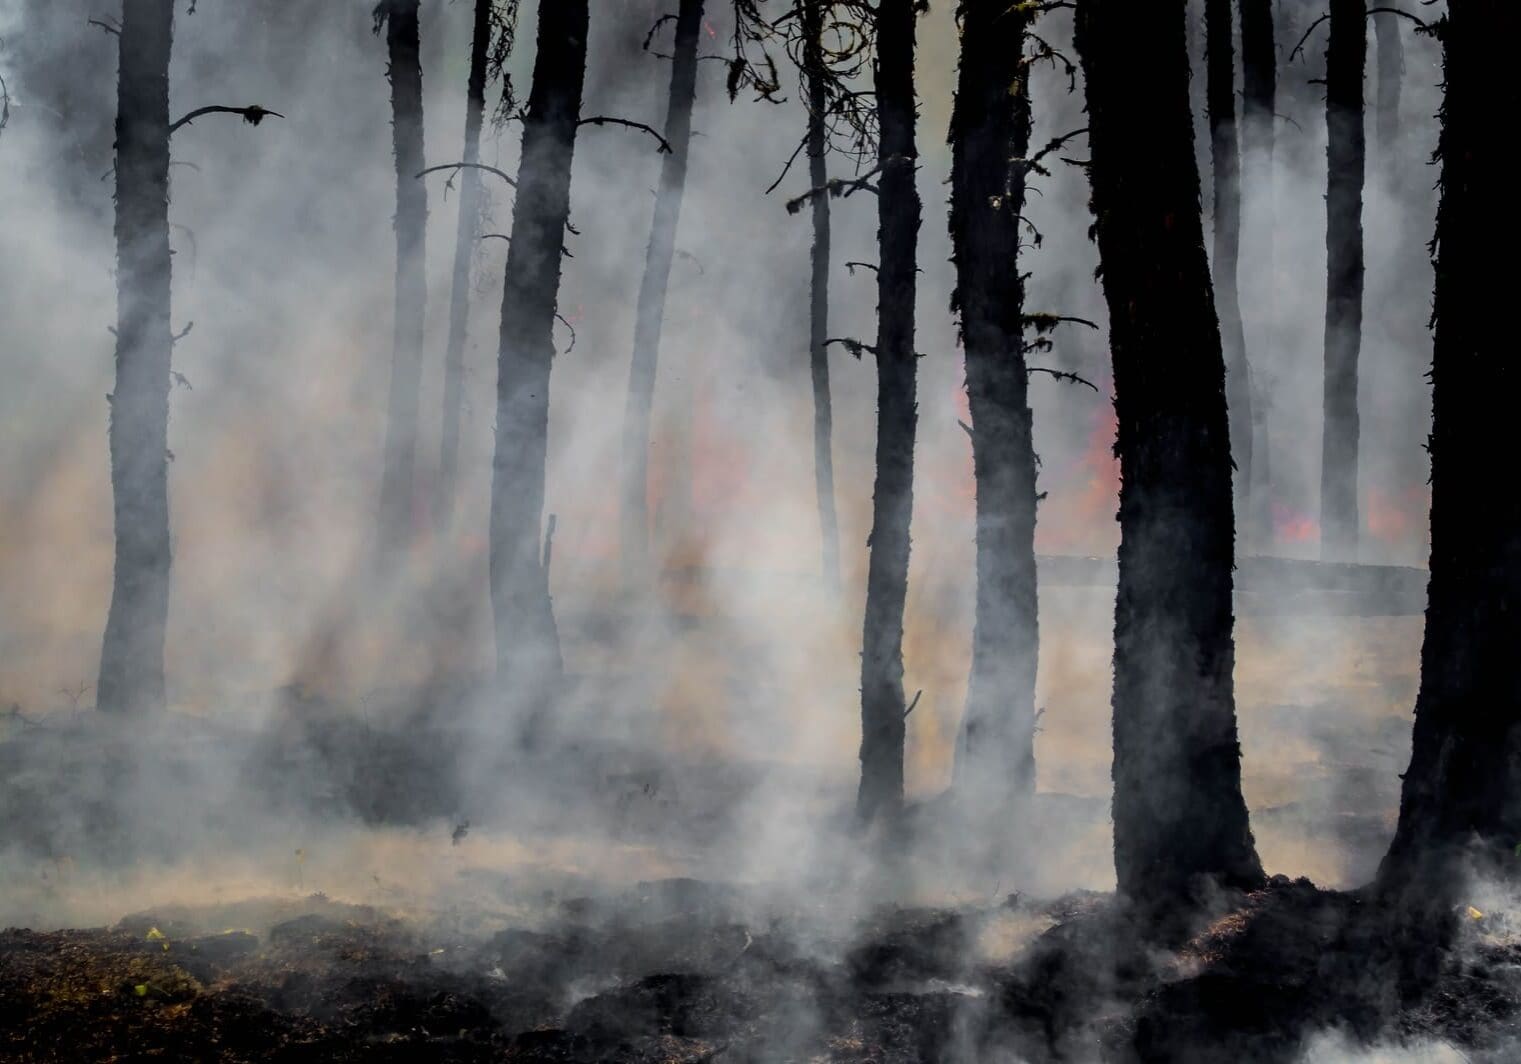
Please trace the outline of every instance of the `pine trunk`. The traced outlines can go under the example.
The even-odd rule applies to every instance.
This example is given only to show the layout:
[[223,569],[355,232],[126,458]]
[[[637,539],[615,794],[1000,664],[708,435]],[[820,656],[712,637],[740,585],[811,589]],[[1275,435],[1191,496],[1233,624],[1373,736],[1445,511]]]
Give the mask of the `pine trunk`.
[[115,389],[110,399],[110,452],[115,544],[113,591],[103,640],[96,705],[112,711],[139,712],[163,708],[165,699],[164,658],[171,560],[168,491],[168,428],[172,338],[170,321],[171,267],[168,214],[170,152],[169,71],[173,26],[173,0],[125,0],[119,37],[119,89],[116,131],[116,222],[118,310]]
[[915,331],[916,247],[922,207],[915,182],[915,0],[879,0],[876,18],[876,90],[879,130],[879,238],[877,367],[878,371],[878,412],[875,479],[863,638],[861,775],[857,807],[860,819],[895,818],[903,800],[905,721],[902,650],[904,613],[907,590],[913,493],[913,459],[917,424]]
[[1374,16],[1378,75],[1376,109],[1376,126],[1378,143],[1387,165],[1399,167],[1398,148],[1400,133],[1400,113],[1403,81],[1405,73],[1405,60],[1399,15],[1383,12]]
[[638,298],[634,344],[625,416],[623,447],[622,554],[626,585],[633,587],[650,581],[648,470],[651,425],[662,325],[688,167],[692,113],[695,101],[698,44],[703,14],[704,0],[681,0],[676,26],[675,53],[664,136],[671,149],[664,157],[645,268]]
[[[831,199],[820,194],[812,199],[813,244],[811,254],[810,312],[810,367],[814,414],[814,447],[816,492],[820,526],[823,576],[827,588],[840,586],[839,538],[832,452],[832,402],[827,342],[829,313],[829,272],[831,261]],[[810,165],[810,188],[823,188],[828,181],[826,116],[830,105],[825,74],[826,62],[823,45],[825,0],[806,0],[803,8],[804,28],[804,66],[809,96],[808,154]]]
[[1031,112],[1029,65],[1024,53],[1032,13],[1008,9],[1005,0],[963,0],[960,72],[950,137],[953,155],[950,228],[958,283],[954,302],[961,319],[976,487],[976,611],[969,688],[956,759],[956,787],[978,806],[1001,810],[1034,792],[1035,687],[1038,649],[1037,579],[1034,540],[1036,517],[1036,469],[1024,339],[1024,280],[1019,268],[1020,220],[1026,197],[1024,161],[1030,152]]
[[1248,308],[1255,306],[1253,359],[1247,366],[1248,399],[1251,403],[1252,466],[1247,487],[1248,509],[1237,512],[1238,530],[1247,543],[1271,536],[1271,478],[1266,395],[1257,383],[1270,375],[1276,349],[1275,180],[1274,150],[1277,97],[1277,62],[1273,0],[1240,0],[1242,69],[1241,178],[1241,212],[1247,267]]
[[1327,195],[1327,236],[1328,270],[1325,332],[1324,415],[1321,494],[1322,559],[1355,561],[1359,535],[1358,479],[1359,458],[1358,366],[1362,328],[1364,275],[1364,249],[1362,219],[1365,164],[1364,85],[1367,46],[1365,0],[1331,0],[1330,39],[1327,55],[1328,190]]
[[1121,473],[1119,571],[1115,621],[1113,814],[1116,870],[1120,894],[1163,910],[1182,903],[1210,881],[1248,888],[1263,880],[1240,787],[1240,755],[1233,694],[1233,523],[1224,364],[1203,239],[1198,171],[1194,160],[1183,0],[1143,5],[1127,0],[1078,0],[1076,41],[1086,79],[1090,125],[1092,201],[1109,312]]
[[499,682],[531,728],[545,701],[558,686],[562,665],[541,541],[545,493],[550,379],[554,354],[553,333],[570,200],[571,172],[584,86],[589,15],[587,0],[540,0],[538,48],[524,128],[503,299],[498,364],[497,411],[490,526],[490,567]]

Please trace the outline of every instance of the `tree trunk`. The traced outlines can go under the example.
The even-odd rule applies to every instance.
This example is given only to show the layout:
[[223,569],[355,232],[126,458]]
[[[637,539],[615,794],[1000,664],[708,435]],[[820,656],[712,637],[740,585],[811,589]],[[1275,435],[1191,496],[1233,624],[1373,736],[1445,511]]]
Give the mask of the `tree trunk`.
[[1359,454],[1358,367],[1363,315],[1364,259],[1362,216],[1365,163],[1364,84],[1367,50],[1365,0],[1332,0],[1327,66],[1328,181],[1327,206],[1328,277],[1325,331],[1324,416],[1321,492],[1322,559],[1351,560],[1356,558],[1359,534],[1358,493]]
[[703,14],[704,0],[681,0],[676,26],[675,54],[664,135],[672,150],[664,156],[646,263],[638,299],[633,353],[623,435],[622,555],[626,585],[634,587],[650,580],[648,493],[649,442],[661,331],[686,178],[691,135],[691,118],[695,99],[698,44]]
[[415,456],[426,297],[425,239],[427,215],[426,185],[416,176],[424,169],[423,110],[419,26],[419,0],[382,0],[375,17],[385,20],[393,121],[393,144],[397,176],[397,207],[394,223],[397,241],[392,366],[380,501],[379,555],[382,563],[392,561],[413,542]]
[[960,310],[976,485],[976,612],[968,695],[957,751],[956,786],[981,808],[1003,809],[1034,792],[1035,687],[1038,649],[1037,579],[1034,540],[1036,517],[1036,470],[1024,340],[1024,281],[1019,269],[1020,219],[1026,199],[1024,159],[1029,155],[1031,112],[1029,65],[1023,54],[1033,14],[1021,9],[1009,10],[1006,0],[963,0],[960,72],[950,136],[953,154],[950,226],[958,281],[953,310]]
[[[559,683],[562,666],[541,543],[545,491],[550,377],[554,353],[553,332],[570,199],[571,172],[584,86],[589,15],[587,0],[540,0],[538,48],[524,129],[503,300],[498,365],[496,437],[491,500],[490,565],[499,682],[517,707],[535,715]],[[532,729],[532,717],[522,722]]]
[[903,624],[909,566],[914,450],[917,424],[915,331],[916,243],[922,217],[916,184],[914,64],[915,58],[915,0],[879,0],[876,18],[876,89],[879,129],[879,238],[877,367],[878,371],[878,413],[875,481],[863,636],[861,777],[856,808],[862,821],[896,817],[903,800],[905,721],[902,654]]
[[1214,204],[1212,274],[1225,363],[1231,449],[1235,467],[1234,486],[1235,512],[1244,517],[1249,511],[1252,468],[1252,444],[1253,428],[1250,384],[1238,286],[1242,204],[1240,147],[1235,104],[1235,63],[1231,0],[1205,0],[1207,72],[1206,89]]
[[1378,143],[1387,165],[1399,166],[1398,150],[1402,85],[1405,72],[1405,61],[1399,16],[1389,13],[1380,13],[1374,16],[1378,71],[1376,113],[1376,126]]
[[1412,887],[1415,895],[1447,900],[1464,879],[1453,874],[1457,860],[1470,847],[1513,868],[1513,848],[1521,837],[1521,567],[1521,495],[1495,476],[1496,463],[1514,452],[1514,383],[1521,366],[1515,346],[1513,300],[1519,279],[1514,258],[1493,253],[1521,241],[1506,139],[1497,135],[1521,108],[1521,92],[1510,65],[1514,41],[1521,32],[1521,11],[1512,0],[1452,0],[1438,31],[1444,46],[1445,93],[1438,153],[1441,171],[1435,266],[1430,582],[1411,762],[1405,775],[1398,830],[1380,873],[1385,885]]
[[1271,476],[1268,437],[1267,396],[1260,386],[1276,350],[1275,181],[1274,149],[1277,96],[1277,62],[1273,0],[1240,0],[1243,100],[1241,134],[1242,164],[1242,229],[1248,254],[1249,305],[1257,306],[1258,329],[1253,349],[1256,356],[1246,365],[1248,400],[1251,404],[1252,461],[1247,489],[1248,509],[1237,512],[1238,530],[1247,541],[1271,536]]
[[[810,362],[814,415],[814,446],[816,493],[820,524],[823,578],[827,587],[838,588],[840,579],[839,544],[832,452],[832,405],[828,353],[829,272],[831,261],[831,199],[820,194],[812,199],[813,242],[811,256],[810,321]],[[803,8],[804,68],[809,96],[808,150],[811,188],[823,188],[828,181],[826,116],[829,106],[823,42],[825,0],[805,0]]]
[[112,597],[104,636],[97,689],[98,707],[131,712],[163,708],[165,698],[164,657],[171,558],[167,475],[170,372],[173,341],[170,322],[171,276],[168,212],[169,182],[169,70],[173,25],[173,0],[125,0],[120,33],[119,97],[116,130],[116,221],[118,308],[115,391],[110,398],[110,447],[115,539],[115,566]]
[[1210,881],[1247,888],[1263,881],[1242,795],[1233,687],[1233,532],[1228,428],[1222,352],[1203,241],[1199,175],[1194,161],[1183,0],[1141,5],[1129,0],[1078,0],[1076,41],[1086,79],[1090,125],[1092,201],[1110,319],[1121,482],[1114,674],[1114,840],[1119,892],[1164,912]]
[[[455,505],[463,395],[463,357],[467,337],[471,271],[480,225],[481,171],[467,167],[460,172],[459,212],[452,282],[449,327],[444,366],[444,395],[440,463],[435,510],[440,524],[448,524]],[[467,88],[467,109],[462,162],[479,163],[481,133],[484,120],[488,55],[491,33],[491,9],[496,0],[476,0],[470,65]]]

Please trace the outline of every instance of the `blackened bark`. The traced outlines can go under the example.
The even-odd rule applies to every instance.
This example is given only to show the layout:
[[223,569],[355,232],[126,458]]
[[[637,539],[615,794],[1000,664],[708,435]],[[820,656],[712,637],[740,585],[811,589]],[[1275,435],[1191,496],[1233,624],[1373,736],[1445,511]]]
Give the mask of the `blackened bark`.
[[676,26],[675,52],[664,135],[671,149],[664,156],[645,268],[639,295],[623,437],[623,483],[621,548],[626,584],[634,586],[650,579],[648,495],[649,439],[661,333],[689,159],[692,111],[695,101],[697,54],[704,0],[681,0]]
[[1243,79],[1243,151],[1251,166],[1272,157],[1274,135],[1273,125],[1277,86],[1277,71],[1272,0],[1240,0]]
[[1212,277],[1226,369],[1226,383],[1232,457],[1235,465],[1234,490],[1236,514],[1248,514],[1251,479],[1253,422],[1246,347],[1241,315],[1238,282],[1242,210],[1240,142],[1235,105],[1235,62],[1231,0],[1205,0],[1207,73],[1206,94],[1209,124],[1214,206]]
[[412,543],[416,439],[426,297],[425,239],[427,215],[426,185],[416,176],[424,169],[423,108],[419,26],[419,0],[383,0],[376,10],[376,19],[384,19],[389,60],[393,125],[393,144],[397,177],[397,204],[394,222],[397,244],[394,308],[393,350],[380,501],[379,560],[386,563]]
[[968,695],[957,751],[955,784],[975,801],[1000,809],[1034,792],[1035,687],[1038,649],[1037,581],[1034,542],[1036,515],[1036,470],[1024,339],[1024,281],[1019,268],[1020,220],[1026,199],[1025,168],[1031,132],[1030,67],[1024,53],[1032,12],[1009,8],[1005,0],[963,0],[960,72],[950,133],[953,156],[950,227],[958,282],[952,310],[959,310],[965,355],[976,490],[976,612]]
[[[813,244],[811,254],[810,320],[810,367],[814,413],[814,449],[816,493],[821,535],[822,571],[826,585],[832,589],[839,585],[839,539],[832,453],[832,401],[827,347],[829,311],[829,270],[831,262],[831,197],[819,194],[812,199]],[[824,32],[824,0],[805,0],[803,7],[804,52],[803,63],[809,97],[808,151],[811,188],[823,189],[828,181],[826,120],[829,102],[822,36]]]
[[1400,134],[1400,112],[1403,80],[1405,73],[1405,60],[1399,15],[1383,12],[1374,16],[1378,74],[1376,108],[1376,126],[1378,145],[1387,164],[1398,166],[1398,145]]
[[165,695],[164,658],[171,557],[168,498],[167,445],[172,339],[170,320],[171,266],[168,214],[169,180],[169,70],[173,24],[173,0],[125,0],[122,11],[116,144],[116,222],[118,310],[115,389],[110,399],[110,447],[115,547],[113,591],[104,635],[96,701],[101,709],[134,712],[163,708]]
[[1324,368],[1324,419],[1321,490],[1322,558],[1347,561],[1356,557],[1359,534],[1358,480],[1359,460],[1358,366],[1362,327],[1364,275],[1364,248],[1362,218],[1365,165],[1364,91],[1367,45],[1365,1],[1361,0],[1331,0],[1326,89],[1328,136],[1327,240],[1328,266]]
[[[452,282],[449,327],[444,366],[444,392],[440,462],[435,509],[442,524],[452,515],[455,501],[463,394],[463,359],[468,327],[471,268],[480,226],[481,172],[467,167],[460,172],[459,212]],[[488,55],[491,33],[491,11],[494,0],[476,0],[470,65],[467,87],[467,111],[462,162],[479,163],[481,134],[484,118]]]
[[1109,312],[1121,472],[1119,572],[1115,622],[1113,814],[1118,890],[1136,902],[1165,909],[1184,900],[1205,880],[1250,887],[1263,880],[1240,787],[1240,756],[1233,694],[1233,525],[1224,367],[1203,239],[1198,171],[1194,160],[1183,0],[1144,5],[1128,0],[1078,0],[1076,41],[1086,79],[1090,131],[1092,200]]
[[571,173],[585,77],[588,19],[588,0],[540,0],[538,48],[524,129],[502,309],[498,368],[496,436],[492,486],[490,566],[499,681],[520,709],[535,715],[558,684],[562,666],[541,543],[545,491],[550,377],[554,353],[553,334],[565,232],[569,217]]
[[903,799],[905,722],[902,647],[910,549],[914,450],[917,424],[915,331],[916,247],[922,212],[915,179],[915,0],[879,0],[876,19],[876,89],[879,130],[879,238],[877,367],[878,371],[878,412],[875,479],[862,652],[862,772],[856,809],[862,821],[896,816]]
[[1441,170],[1435,265],[1430,583],[1411,763],[1404,777],[1399,826],[1380,873],[1385,885],[1408,886],[1440,905],[1463,880],[1452,874],[1460,853],[1471,846],[1513,867],[1513,848],[1521,837],[1521,565],[1521,494],[1495,475],[1496,462],[1514,451],[1514,383],[1521,366],[1515,343],[1513,302],[1518,281],[1515,257],[1493,253],[1521,240],[1505,137],[1496,136],[1521,108],[1521,94],[1512,67],[1513,44],[1521,30],[1521,8],[1509,0],[1452,0],[1438,31],[1444,46],[1445,93],[1438,153]]

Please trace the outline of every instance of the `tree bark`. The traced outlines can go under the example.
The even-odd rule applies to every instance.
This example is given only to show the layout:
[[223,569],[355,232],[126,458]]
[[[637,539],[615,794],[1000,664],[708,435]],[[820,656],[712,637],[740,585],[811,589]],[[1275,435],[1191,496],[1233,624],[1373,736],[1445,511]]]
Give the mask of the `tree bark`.
[[1379,874],[1385,886],[1404,887],[1440,906],[1466,879],[1453,873],[1464,852],[1514,866],[1513,848],[1521,837],[1521,564],[1521,495],[1495,476],[1496,461],[1514,452],[1514,382],[1521,365],[1515,346],[1513,300],[1519,280],[1514,257],[1493,253],[1521,240],[1505,137],[1497,135],[1521,108],[1521,93],[1511,68],[1513,43],[1521,32],[1521,10],[1510,0],[1452,0],[1438,31],[1444,47],[1445,92],[1438,152],[1441,174],[1435,248],[1431,545],[1428,601],[1411,761],[1404,782],[1398,830]]
[[1378,75],[1376,109],[1376,127],[1378,144],[1388,166],[1399,166],[1398,147],[1400,135],[1400,114],[1403,80],[1405,73],[1405,60],[1399,16],[1387,12],[1374,15]]
[[[481,193],[481,171],[468,167],[460,171],[459,213],[452,281],[449,328],[444,365],[444,395],[440,463],[435,510],[441,524],[448,524],[455,505],[463,395],[463,359],[468,327],[471,269],[480,227]],[[479,164],[481,133],[484,121],[488,55],[491,33],[491,11],[494,0],[476,0],[467,95],[465,137],[462,162]]]
[[1321,493],[1322,559],[1353,560],[1357,553],[1359,533],[1358,481],[1359,458],[1358,367],[1362,327],[1364,275],[1364,249],[1362,219],[1365,165],[1364,90],[1367,45],[1365,0],[1332,0],[1330,8],[1330,40],[1327,53],[1327,102],[1328,152],[1327,233],[1328,270],[1325,332],[1324,417]]
[[917,424],[915,331],[916,243],[922,218],[915,177],[915,0],[879,0],[876,18],[876,86],[879,132],[879,237],[877,366],[878,370],[878,412],[875,479],[863,637],[861,777],[857,805],[859,819],[894,818],[902,807],[904,776],[905,707],[902,656],[903,620],[907,589],[913,493],[913,459]]
[[1214,203],[1212,275],[1225,363],[1231,449],[1235,467],[1234,484],[1235,511],[1244,517],[1250,510],[1253,428],[1250,382],[1238,284],[1242,204],[1240,142],[1235,103],[1235,62],[1231,0],[1205,0],[1207,73],[1206,90]]
[[622,555],[626,585],[633,587],[650,581],[648,490],[649,440],[661,331],[688,166],[692,115],[696,91],[697,51],[704,5],[703,0],[681,0],[676,26],[675,52],[664,135],[672,150],[664,156],[651,233],[639,295],[623,439]]
[[1115,859],[1119,891],[1137,903],[1167,912],[1210,882],[1248,888],[1263,882],[1242,794],[1233,687],[1232,571],[1234,555],[1229,442],[1222,351],[1203,242],[1199,177],[1193,154],[1183,0],[1141,5],[1129,0],[1078,0],[1076,40],[1086,80],[1090,125],[1092,201],[1110,319],[1121,482],[1113,699]]
[[959,309],[965,360],[976,490],[976,611],[968,695],[957,750],[955,785],[980,807],[1002,809],[1034,793],[1035,688],[1038,650],[1037,576],[1034,543],[1036,516],[1036,471],[1024,336],[1025,289],[1019,266],[1020,218],[1024,209],[1031,124],[1029,63],[1023,54],[1033,15],[999,0],[963,0],[960,72],[950,134],[953,155],[950,228],[958,280],[952,311]]
[[393,142],[397,179],[397,205],[394,223],[398,246],[394,298],[393,350],[380,501],[379,560],[386,565],[413,542],[415,457],[426,298],[425,240],[427,216],[426,185],[416,177],[425,167],[418,0],[383,0],[376,12],[377,19],[384,19],[389,60],[393,125]]
[[[516,707],[535,715],[560,683],[562,664],[541,543],[546,473],[550,375],[554,355],[553,332],[566,227],[569,218],[571,173],[584,84],[589,15],[587,0],[540,0],[538,48],[524,128],[503,299],[498,363],[497,414],[490,525],[490,572],[499,682]],[[531,734],[536,722],[531,716],[521,721]]]
[[[832,452],[832,402],[827,342],[829,313],[829,272],[831,261],[831,197],[817,194],[812,200],[813,243],[811,253],[810,320],[810,367],[814,414],[814,446],[816,491],[821,537],[822,574],[827,587],[838,588],[840,579],[839,541]],[[828,181],[826,120],[829,104],[823,44],[825,0],[804,0],[803,11],[804,54],[803,62],[809,96],[808,154],[810,165],[810,188],[823,189]]]
[[118,309],[115,389],[110,399],[110,452],[115,544],[113,591],[105,630],[97,688],[97,706],[110,711],[140,712],[163,708],[165,698],[164,657],[171,559],[167,470],[170,373],[173,341],[170,320],[172,263],[169,239],[169,69],[173,27],[173,0],[125,0],[119,37],[120,64],[116,134],[116,224]]

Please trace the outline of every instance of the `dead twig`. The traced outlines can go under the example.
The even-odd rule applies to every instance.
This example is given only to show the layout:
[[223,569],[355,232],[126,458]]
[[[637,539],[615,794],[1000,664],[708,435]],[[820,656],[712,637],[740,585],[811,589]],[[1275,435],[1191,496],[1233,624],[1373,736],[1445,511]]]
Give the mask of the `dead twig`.
[[908,705],[904,712],[903,717],[905,721],[918,705],[923,692],[922,689],[917,692],[912,700]]
[[606,116],[593,116],[579,120],[578,126],[591,125],[617,125],[645,132],[655,138],[658,143],[658,149],[660,154],[671,154],[673,149],[669,142],[659,133],[649,125],[630,120]]
[[182,127],[192,123],[196,118],[211,114],[221,113],[238,115],[251,125],[257,126],[267,117],[285,118],[283,114],[269,110],[257,105],[242,107],[233,107],[218,105],[213,105],[196,109],[171,124],[169,131],[171,135]]
[[1044,367],[1027,367],[1027,373],[1031,374],[1040,373],[1046,374],[1058,380],[1079,384],[1091,389],[1097,394],[1101,394],[1100,390],[1095,384],[1075,373],[1055,370]]
[[443,164],[427,168],[415,175],[415,179],[420,179],[432,173],[448,170],[454,172],[448,180],[446,186],[452,188],[455,174],[461,169],[475,169],[487,172],[499,177],[508,183],[512,187],[517,188],[516,180],[503,171],[495,167],[480,163],[458,162],[457,163]]

